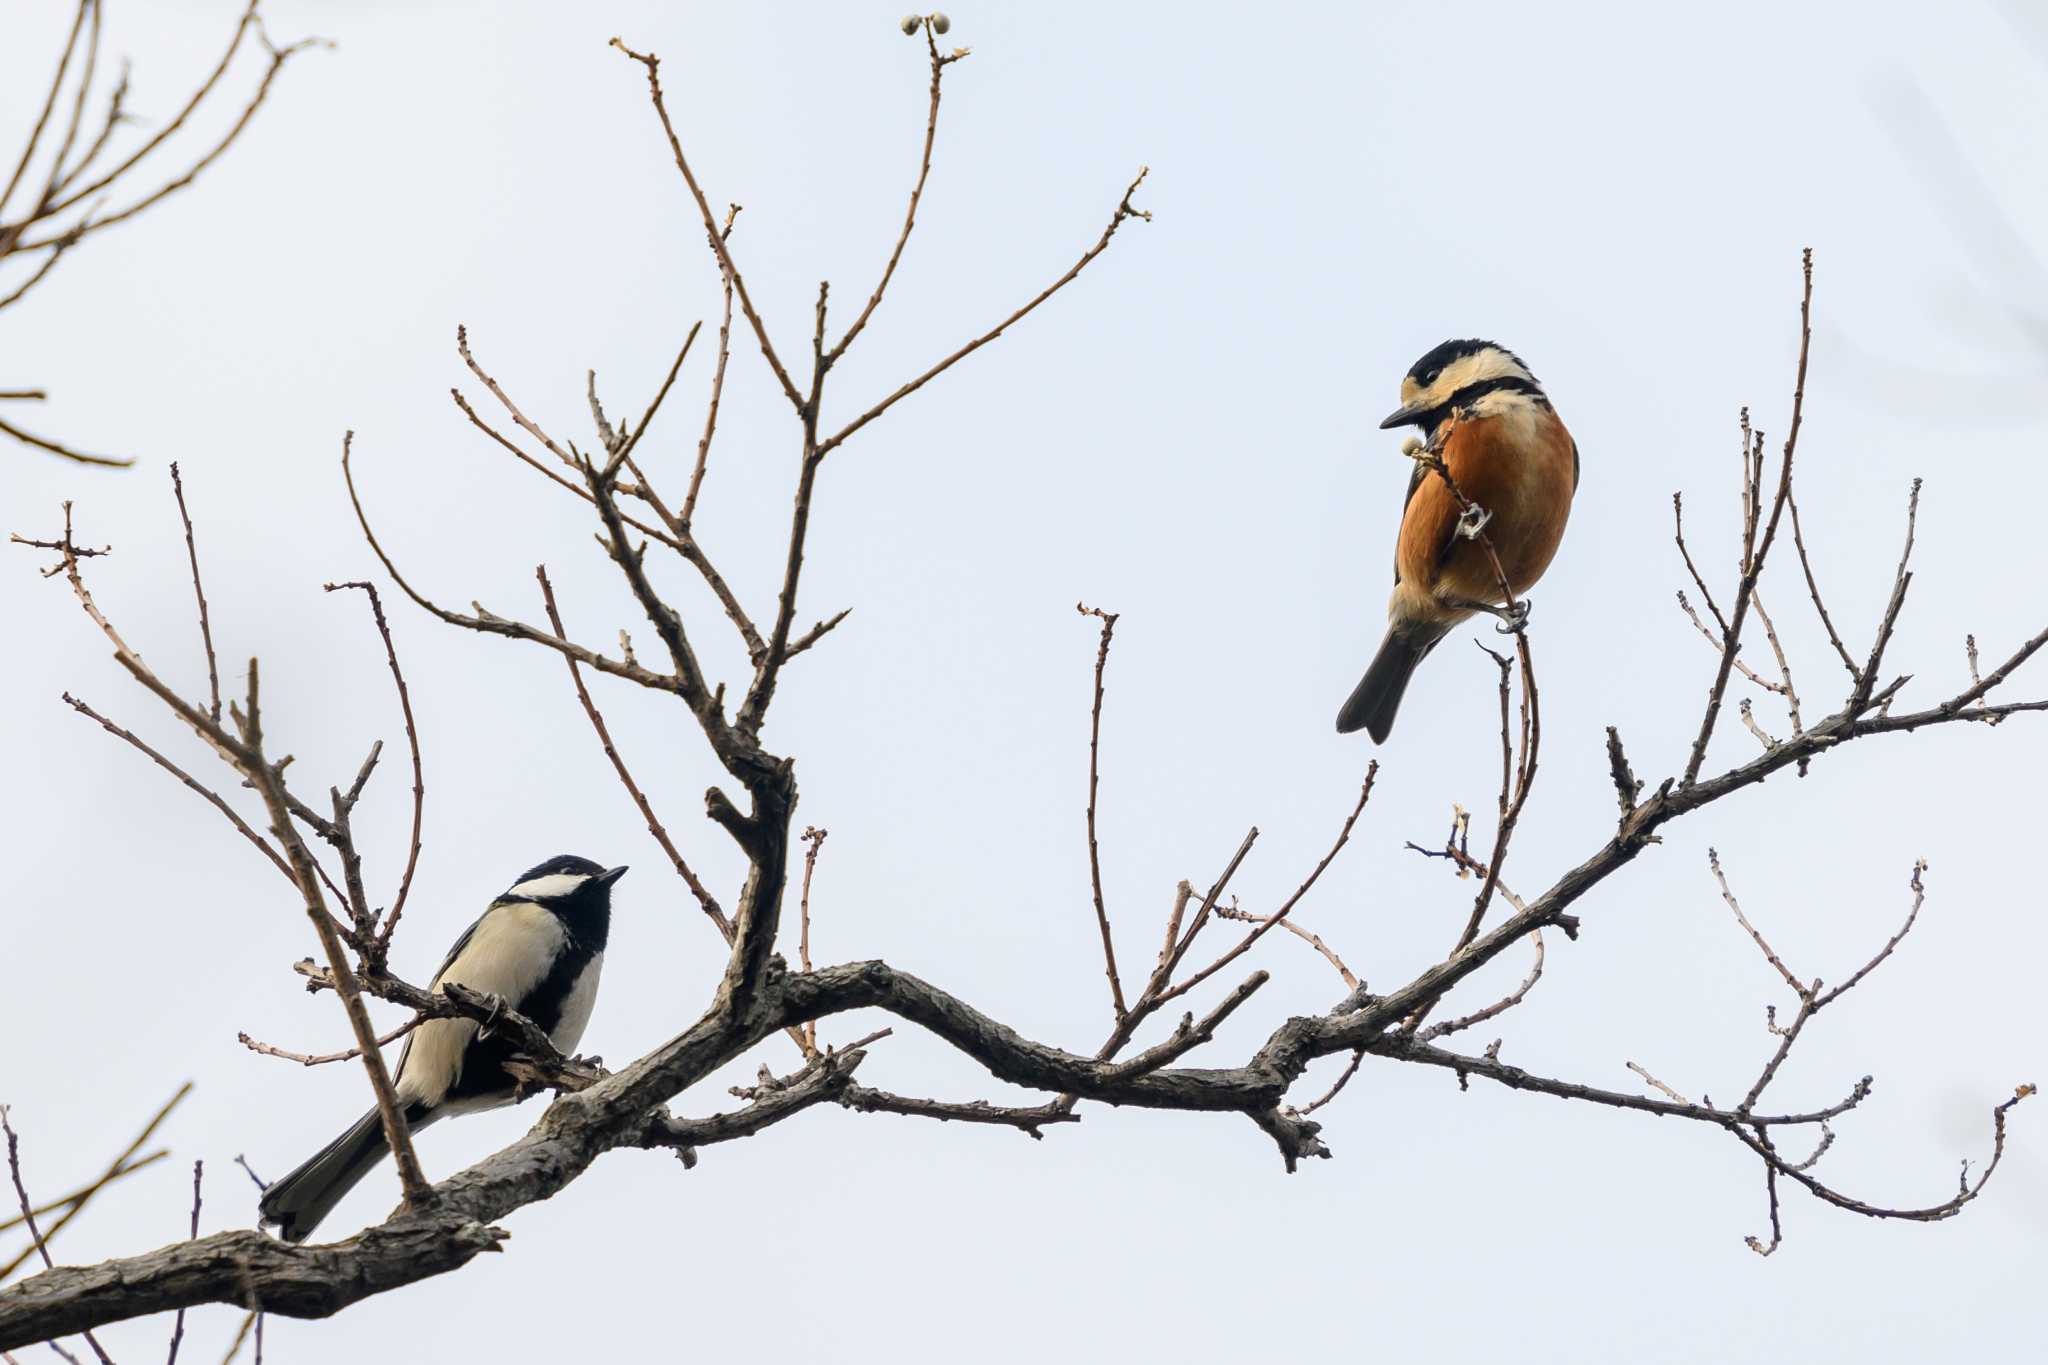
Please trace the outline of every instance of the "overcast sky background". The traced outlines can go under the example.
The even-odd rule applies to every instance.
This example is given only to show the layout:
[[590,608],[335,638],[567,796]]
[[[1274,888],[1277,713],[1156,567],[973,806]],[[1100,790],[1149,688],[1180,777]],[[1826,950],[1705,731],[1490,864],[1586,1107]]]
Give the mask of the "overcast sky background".
[[[1234,890],[1270,910],[1328,847],[1374,750],[1330,723],[1378,639],[1404,462],[1377,423],[1409,362],[1444,336],[1492,335],[1524,355],[1575,432],[1586,472],[1564,551],[1534,596],[1544,767],[1507,878],[1532,895],[1591,852],[1614,824],[1601,727],[1617,723],[1650,782],[1680,769],[1714,660],[1675,607],[1668,496],[1686,489],[1695,550],[1718,587],[1733,578],[1738,407],[1778,441],[1790,396],[1801,246],[1819,261],[1801,501],[1831,609],[1860,653],[1890,585],[1911,477],[1926,476],[1914,593],[1891,656],[1917,706],[1963,685],[1965,631],[1996,659],[2040,626],[2042,290],[1957,186],[1984,185],[2024,238],[2045,218],[2035,133],[2048,117],[2048,45],[2018,5],[1811,7],[960,5],[932,185],[892,294],[827,394],[842,420],[1031,296],[1092,242],[1139,164],[1149,209],[1068,292],[835,454],[823,474],[801,616],[854,615],[786,676],[767,739],[799,760],[800,819],[830,828],[813,896],[822,959],[887,956],[1040,1039],[1087,1052],[1109,1027],[1082,833],[1093,603],[1121,612],[1104,725],[1103,874],[1126,963],[1148,960],[1177,880],[1211,880],[1252,823],[1263,833]],[[456,325],[534,419],[583,443],[590,366],[617,413],[639,410],[693,319],[715,328],[718,278],[622,37],[659,54],[675,117],[710,196],[745,204],[733,246],[786,357],[803,353],[818,279],[832,280],[836,333],[871,289],[898,226],[925,114],[926,62],[889,5],[416,5],[274,1],[272,32],[339,41],[294,61],[246,139],[188,195],[88,245],[0,327],[0,380],[53,391],[25,423],[142,460],[125,474],[0,451],[5,529],[48,535],[72,498],[99,600],[166,677],[205,687],[166,465],[183,463],[229,686],[261,655],[268,733],[308,792],[347,778],[376,737],[388,754],[360,817],[374,897],[389,899],[408,817],[400,724],[363,602],[319,584],[377,573],[346,509],[336,457],[355,428],[359,487],[400,566],[440,600],[539,619],[532,567],[548,563],[573,630],[599,647],[641,622],[580,507],[471,431],[449,402]],[[1787,1191],[1785,1248],[1765,1262],[1741,1242],[1768,1232],[1761,1171],[1726,1135],[1374,1062],[1323,1116],[1336,1157],[1292,1175],[1244,1119],[1087,1110],[1047,1139],[821,1109],[701,1160],[618,1152],[552,1202],[513,1214],[508,1252],[317,1323],[270,1322],[275,1361],[829,1352],[847,1360],[1381,1353],[1454,1360],[1946,1359],[2008,1350],[2043,1263],[2048,1121],[2026,1105],[1988,1197],[1948,1224],[1874,1224]],[[1689,819],[1589,900],[1529,1006],[1470,1038],[1529,1068],[1632,1091],[1631,1059],[1690,1095],[1739,1095],[1769,1051],[1762,1009],[1789,999],[1716,897],[1705,850],[1716,845],[1749,913],[1799,973],[1839,981],[1898,927],[1914,857],[1931,860],[1923,920],[1894,961],[1818,1022],[1772,1094],[1804,1108],[1878,1078],[1821,1171],[1878,1203],[1933,1204],[1989,1149],[1990,1106],[2044,1072],[2038,720],[1868,741]],[[286,885],[204,805],[57,700],[69,688],[217,779],[220,771],[125,675],[38,557],[13,549],[1,577],[7,905],[0,971],[0,1080],[39,1196],[88,1178],[183,1078],[198,1086],[164,1134],[176,1152],[65,1230],[65,1260],[140,1252],[183,1234],[192,1157],[207,1160],[206,1229],[248,1225],[255,1194],[231,1158],[279,1176],[365,1107],[358,1068],[301,1069],[242,1050],[238,1029],[297,1050],[345,1046],[341,1012],[301,991],[287,964],[315,947]],[[523,867],[563,850],[626,863],[603,997],[583,1049],[622,1063],[685,1027],[716,979],[717,942],[617,787],[554,655],[446,629],[388,593],[426,749],[427,847],[395,960],[423,981],[455,934]],[[1473,890],[1401,846],[1441,838],[1454,802],[1489,811],[1498,769],[1491,666],[1460,638],[1429,661],[1352,846],[1297,914],[1376,986],[1406,979],[1454,938]],[[798,430],[740,332],[700,516],[705,541],[758,614],[771,610]],[[679,707],[603,684],[610,720],[684,848],[730,902],[740,864],[696,811],[715,766]],[[136,57],[135,109],[163,117],[214,59],[233,3],[115,5],[107,49]],[[1256,956],[1277,978],[1197,1060],[1240,1062],[1287,1013],[1327,1009],[1342,987],[1303,944],[1275,935]],[[10,0],[0,52],[0,126],[19,136],[67,7]],[[917,1095],[1010,1098],[972,1065],[901,1026],[862,1079]],[[1768,597],[1816,717],[1846,682],[1797,587],[1788,545]],[[710,378],[708,335],[642,455],[680,494]],[[539,1104],[433,1129],[422,1160],[444,1176],[518,1135]],[[715,603],[667,570],[719,677],[743,677]],[[397,1194],[387,1165],[323,1229],[337,1238],[383,1215]],[[793,1055],[780,1039],[676,1105],[695,1115],[733,1104],[721,1086]],[[170,1330],[162,1319],[107,1331],[117,1356],[147,1359]],[[197,1311],[195,1358],[221,1350],[238,1313]],[[1710,767],[1756,752],[1729,714]],[[1521,976],[1518,952],[1471,988],[1472,1003]]]

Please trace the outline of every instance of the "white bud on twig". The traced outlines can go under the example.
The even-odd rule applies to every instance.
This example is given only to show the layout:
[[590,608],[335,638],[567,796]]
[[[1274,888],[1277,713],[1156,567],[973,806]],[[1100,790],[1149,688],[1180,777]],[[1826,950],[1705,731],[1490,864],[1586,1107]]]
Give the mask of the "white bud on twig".
[[950,30],[950,20],[947,15],[942,12],[935,12],[929,17],[935,34],[944,35]]
[[899,27],[906,36],[914,36],[922,22],[921,17],[913,14],[906,15],[901,19]]

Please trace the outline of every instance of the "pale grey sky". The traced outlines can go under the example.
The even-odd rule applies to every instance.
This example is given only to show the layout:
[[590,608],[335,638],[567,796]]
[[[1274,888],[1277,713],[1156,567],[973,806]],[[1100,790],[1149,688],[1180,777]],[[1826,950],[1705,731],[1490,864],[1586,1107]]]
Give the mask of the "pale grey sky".
[[[2022,233],[2045,218],[2034,133],[2048,116],[2042,47],[2013,7],[960,5],[934,179],[901,275],[829,402],[846,416],[1026,299],[1091,243],[1138,165],[1153,214],[1041,313],[861,435],[825,469],[803,617],[855,609],[833,640],[792,667],[769,737],[799,759],[803,819],[831,828],[814,894],[823,957],[888,956],[1047,1042],[1092,1049],[1107,1025],[1082,833],[1092,602],[1122,612],[1104,722],[1104,878],[1126,955],[1146,953],[1178,878],[1209,879],[1254,822],[1264,833],[1236,886],[1252,908],[1275,905],[1329,844],[1372,750],[1330,722],[1377,640],[1403,462],[1376,423],[1413,357],[1448,335],[1494,336],[1527,358],[1578,437],[1586,475],[1564,551],[1534,596],[1546,746],[1509,880],[1533,893],[1590,852],[1613,825],[1601,727],[1618,723],[1651,781],[1681,766],[1713,660],[1676,609],[1668,495],[1682,487],[1710,573],[1730,578],[1739,405],[1776,437],[1786,420],[1802,245],[1820,262],[1802,500],[1831,607],[1860,651],[1890,583],[1910,478],[1925,475],[1915,593],[1892,655],[1922,702],[1956,688],[1967,630],[1995,657],[2040,626],[2041,364],[2005,271],[1980,256],[1895,129],[1899,89],[1920,89]],[[581,440],[587,366],[621,410],[643,402],[693,318],[716,319],[717,281],[634,67],[606,39],[659,51],[677,120],[713,200],[745,204],[734,247],[786,353],[801,350],[820,277],[847,318],[887,254],[922,132],[926,66],[891,5],[421,5],[273,2],[272,32],[339,40],[296,61],[243,145],[178,202],[87,247],[0,327],[0,377],[53,390],[43,426],[143,463],[113,476],[0,451],[4,528],[44,534],[72,497],[102,602],[171,678],[203,686],[165,465],[183,462],[225,660],[263,656],[269,728],[311,781],[346,780],[372,738],[402,739],[363,605],[318,585],[374,572],[345,507],[336,455],[353,426],[362,491],[401,565],[444,600],[537,615],[532,566],[548,562],[572,627],[596,644],[638,619],[579,509],[473,433],[450,405],[456,324],[533,416]],[[1091,1109],[1047,1140],[821,1110],[701,1160],[617,1153],[552,1202],[514,1215],[509,1252],[315,1324],[271,1322],[273,1360],[827,1351],[846,1359],[1415,1354],[1450,1360],[1916,1359],[2005,1353],[2043,1265],[2048,1120],[2024,1106],[1990,1196],[1950,1224],[1877,1225],[1788,1194],[1786,1248],[1763,1262],[1741,1240],[1768,1231],[1760,1170],[1725,1136],[1375,1063],[1325,1115],[1335,1158],[1292,1176],[1244,1120]],[[1989,1106],[2042,1071],[2042,892],[2029,871],[2044,736],[2029,721],[1869,741],[1687,820],[1582,907],[1586,929],[1501,1032],[1516,1063],[1622,1089],[1635,1059],[1681,1090],[1727,1096],[1763,1061],[1774,978],[1721,906],[1704,861],[1714,843],[1750,913],[1801,973],[1839,979],[1897,927],[1913,857],[1931,860],[1923,922],[1895,960],[1821,1022],[1779,1084],[1786,1099],[1832,1100],[1868,1071],[1878,1087],[1825,1162],[1841,1187],[1885,1203],[1933,1203],[1988,1149]],[[207,809],[57,701],[67,688],[206,767],[26,553],[3,573],[7,874],[0,1073],[36,1190],[53,1195],[100,1164],[181,1078],[198,1082],[167,1139],[208,1163],[206,1227],[247,1225],[254,1194],[230,1159],[281,1174],[361,1110],[360,1072],[298,1069],[242,1050],[238,1029],[297,1049],[341,1047],[346,1026],[287,971],[313,945],[283,883]],[[452,631],[392,602],[426,745],[427,851],[396,959],[415,979],[520,868],[562,850],[631,864],[588,1050],[626,1060],[694,1018],[716,973],[715,942],[618,789],[553,657]],[[1298,914],[1374,983],[1405,978],[1453,938],[1472,888],[1400,848],[1493,801],[1492,667],[1458,640],[1429,662],[1353,846]],[[739,337],[700,525],[749,601],[771,600],[797,435],[756,354]],[[714,768],[678,710],[608,687],[608,713],[691,856],[728,891],[737,863],[694,811]],[[213,58],[233,3],[115,5],[109,47],[137,58],[137,109],[161,116]],[[162,1163],[64,1233],[68,1259],[138,1251],[183,1233],[190,1164]],[[1203,1057],[1240,1061],[1286,1012],[1327,1009],[1338,983],[1299,943],[1261,947],[1277,978]],[[903,1028],[867,1062],[869,1083],[956,1099],[1000,1093],[969,1064]],[[22,126],[65,7],[12,0],[0,55],[0,124]],[[435,1128],[421,1143],[430,1174],[452,1173],[538,1117],[534,1106]],[[1789,579],[1771,599],[1817,714],[1843,679]],[[686,471],[709,369],[703,344],[645,452],[674,481]],[[395,879],[407,805],[396,766],[377,777],[363,821],[377,883]],[[396,1195],[387,1167],[336,1213],[334,1235],[378,1217]],[[160,1350],[166,1321],[106,1333],[123,1359]],[[194,1314],[200,1357],[233,1330],[225,1308]],[[708,641],[723,627],[708,599],[673,579]],[[1731,717],[1713,761],[1754,752]],[[680,1111],[733,1103],[709,1085]]]

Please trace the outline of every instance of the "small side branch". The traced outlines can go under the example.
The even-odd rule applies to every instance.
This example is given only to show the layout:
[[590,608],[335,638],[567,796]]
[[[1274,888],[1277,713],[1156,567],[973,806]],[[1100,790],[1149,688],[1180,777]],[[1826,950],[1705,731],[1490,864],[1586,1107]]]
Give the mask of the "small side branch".
[[643,66],[646,73],[650,95],[677,166],[702,217],[722,269],[739,299],[744,316],[753,330],[763,356],[788,400],[801,411],[805,401],[781,360],[754,305],[744,279],[733,260],[726,239],[689,164],[669,114],[659,76],[659,56],[633,51],[615,36],[609,45]]
[[209,715],[217,723],[222,713],[217,660],[210,627],[209,611],[201,580],[193,528],[187,507],[178,462],[170,464],[170,474],[184,534],[197,606],[200,632],[207,666],[210,698]]
[[372,960],[380,965],[387,956],[392,937],[407,900],[422,848],[423,836],[424,794],[421,749],[409,692],[396,652],[389,625],[376,586],[366,581],[357,580],[323,585],[327,592],[353,588],[365,592],[381,640],[400,706],[409,748],[412,774],[412,819],[406,860],[398,888],[374,944]]
[[1095,662],[1089,748],[1088,796],[1085,813],[1091,887],[1115,1016],[1120,1019],[1128,1012],[1117,968],[1112,933],[1105,903],[1101,872],[1097,819],[1100,766],[1100,742],[1105,670],[1118,614],[1076,603],[1080,615],[1097,617],[1101,623],[1100,639]]
[[1752,448],[1747,410],[1743,415],[1744,521],[1741,571],[1733,607],[1722,633],[1720,661],[1697,736],[1679,786],[1690,787],[1697,781],[1717,721],[1758,581],[1776,537],[1784,510],[1790,498],[1795,455],[1803,417],[1803,399],[1811,346],[1812,250],[1802,253],[1803,284],[1800,311],[1800,339],[1790,420],[1783,448],[1778,481],[1767,519],[1762,518],[1762,433],[1756,433]]
[[941,100],[941,87],[944,68],[965,55],[964,50],[956,55],[941,55],[927,22],[925,32],[930,61],[930,86],[929,107],[919,170],[909,198],[903,225],[878,283],[867,303],[838,342],[825,353],[824,360],[828,367],[840,358],[864,328],[878,307],[900,261],[914,226],[918,207],[930,172]]
[[1074,279],[1109,246],[1119,227],[1128,219],[1150,220],[1151,212],[1135,208],[1131,201],[1150,169],[1141,167],[1136,178],[1128,186],[1102,235],[1064,274],[990,330],[972,339],[916,377],[902,385],[820,444],[817,453],[822,458],[902,400],[977,350],[1000,337],[1011,326],[1019,322]]
[[[145,1154],[141,1151],[193,1087],[189,1081],[182,1084],[100,1174],[85,1185],[12,1218],[0,1219],[0,1233],[25,1225],[31,1212],[37,1219],[54,1213],[57,1217],[42,1230],[43,1243],[54,1240],[67,1224],[108,1188],[128,1176],[168,1156],[168,1149],[160,1147]],[[40,1250],[33,1243],[0,1266],[0,1283],[4,1283]]]
[[[564,655],[575,692],[600,741],[604,751],[652,835],[728,946],[734,941],[734,928],[718,901],[686,861],[629,770],[583,680],[575,657]],[[535,569],[548,619],[557,637],[567,639],[565,627],[544,565]]]
[[[46,1269],[54,1268],[54,1261],[49,1252],[46,1238],[41,1230],[23,1178],[19,1157],[18,1137],[9,1120],[9,1106],[0,1105],[0,1130],[4,1130],[9,1170],[21,1212],[21,1217],[31,1236],[34,1248]],[[103,1365],[113,1365],[113,1361],[90,1330],[84,1330],[83,1336]]]

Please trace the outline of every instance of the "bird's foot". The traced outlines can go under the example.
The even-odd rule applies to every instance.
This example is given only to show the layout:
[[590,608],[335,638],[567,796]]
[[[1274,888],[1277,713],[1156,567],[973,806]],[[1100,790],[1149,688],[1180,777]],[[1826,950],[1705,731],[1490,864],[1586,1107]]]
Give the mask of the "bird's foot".
[[1462,538],[1469,540],[1477,539],[1492,519],[1492,513],[1477,504],[1469,504],[1461,514],[1456,525],[1456,533]]
[[480,1042],[493,1036],[496,1025],[507,1006],[503,997],[491,993],[488,1016],[479,1026],[477,1037]]
[[1500,623],[1495,626],[1497,633],[1505,635],[1522,635],[1526,630],[1532,603],[1527,599],[1522,599],[1511,607],[1499,608],[1488,608],[1489,614],[1495,615]]

